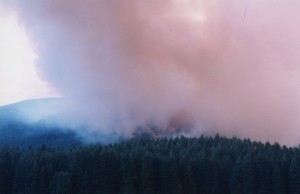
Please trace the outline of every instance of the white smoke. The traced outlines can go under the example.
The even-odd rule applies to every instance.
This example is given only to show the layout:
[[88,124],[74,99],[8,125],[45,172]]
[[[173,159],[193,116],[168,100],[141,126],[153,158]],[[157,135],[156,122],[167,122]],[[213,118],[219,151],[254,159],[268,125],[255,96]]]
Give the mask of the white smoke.
[[25,2],[17,1],[8,4],[18,10],[24,23],[34,36],[39,46],[39,68],[44,77],[56,86],[65,97],[73,104],[72,109],[65,117],[68,123],[79,121],[107,132],[112,131],[130,136],[139,127],[149,128],[154,127],[161,129],[161,134],[170,133],[182,133],[190,135],[198,135],[204,132],[219,132],[230,136],[235,135],[262,140],[279,141],[286,144],[295,144],[299,142],[300,68],[300,2],[295,0],[286,1],[278,0],[225,1],[219,0],[176,0],[154,1],[138,0],[125,1],[93,0],[80,1],[76,0],[29,0]]

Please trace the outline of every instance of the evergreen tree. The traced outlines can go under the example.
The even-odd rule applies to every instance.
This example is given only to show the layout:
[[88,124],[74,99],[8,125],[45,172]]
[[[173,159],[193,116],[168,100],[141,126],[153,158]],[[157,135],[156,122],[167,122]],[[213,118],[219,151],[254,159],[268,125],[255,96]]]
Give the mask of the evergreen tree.
[[155,178],[154,171],[153,169],[157,167],[153,165],[151,157],[152,156],[146,155],[143,161],[141,168],[141,193],[144,194],[154,194],[155,192],[155,184],[154,180]]
[[178,172],[177,164],[175,160],[168,159],[164,159],[160,162],[162,163],[160,172],[161,172],[160,176],[160,180],[162,183],[162,193],[166,193],[165,194],[169,193],[178,194],[182,192],[182,187],[179,179]]
[[289,190],[290,194],[299,194],[300,192],[300,157],[299,152],[295,152],[290,164],[289,173]]
[[251,157],[250,153],[247,153],[247,154],[244,158],[242,165],[242,172],[243,189],[243,193],[246,194],[252,194],[256,193],[255,183],[256,185],[255,174],[254,167],[252,158]]
[[12,188],[13,172],[11,164],[12,162],[10,153],[8,153],[8,150],[1,151],[0,149],[0,193],[10,194],[12,192]]
[[244,192],[243,175],[242,176],[243,168],[242,170],[243,164],[242,158],[238,157],[235,163],[230,180],[230,190],[232,194],[240,194]]
[[273,187],[272,192],[274,194],[284,194],[286,193],[284,187],[285,182],[284,181],[279,165],[275,165],[273,170],[272,181],[272,189]]
[[189,164],[187,163],[181,163],[179,169],[179,177],[182,187],[182,193],[188,193],[193,194],[191,193],[196,193],[196,189],[195,182],[194,182],[192,170]]
[[49,193],[54,194],[73,194],[71,190],[71,177],[69,173],[67,172],[63,172],[62,171],[55,173],[55,174],[51,182],[50,181],[51,192]]

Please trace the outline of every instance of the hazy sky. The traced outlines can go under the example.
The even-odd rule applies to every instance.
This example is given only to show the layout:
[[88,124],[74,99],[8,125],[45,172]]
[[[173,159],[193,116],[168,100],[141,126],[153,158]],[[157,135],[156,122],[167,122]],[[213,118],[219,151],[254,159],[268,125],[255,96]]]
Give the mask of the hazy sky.
[[[146,0],[29,0],[25,1],[1,0],[3,5],[2,10],[12,9],[15,14],[0,14],[0,39],[13,40],[12,35],[6,35],[5,31],[9,30],[16,34],[24,48],[14,48],[7,54],[3,54],[12,43],[8,42],[4,47],[0,46],[0,59],[10,55],[1,64],[1,99],[3,94],[7,102],[15,96],[10,91],[10,84],[4,84],[2,74],[11,75],[12,86],[17,77],[21,80],[14,71],[9,69],[13,66],[27,77],[21,85],[18,81],[15,85],[25,98],[58,94],[46,85],[53,85],[60,94],[72,102],[72,114],[68,115],[68,123],[79,119],[105,131],[110,131],[130,135],[137,127],[154,126],[162,129],[161,134],[177,132],[191,135],[198,135],[204,132],[208,133],[217,131],[230,136],[234,135],[263,140],[277,141],[288,144],[296,144],[300,142],[300,8],[300,1],[296,0],[157,0]],[[32,84],[36,84],[35,93],[31,93]],[[6,26],[10,17],[12,28]]]
[[12,10],[5,8],[0,3],[0,105],[8,104],[11,103],[26,99],[35,98],[40,98],[55,95],[57,94],[51,91],[51,86],[45,82],[41,80],[35,67],[35,63],[38,56],[34,49],[34,44],[32,43],[20,21],[17,14]]

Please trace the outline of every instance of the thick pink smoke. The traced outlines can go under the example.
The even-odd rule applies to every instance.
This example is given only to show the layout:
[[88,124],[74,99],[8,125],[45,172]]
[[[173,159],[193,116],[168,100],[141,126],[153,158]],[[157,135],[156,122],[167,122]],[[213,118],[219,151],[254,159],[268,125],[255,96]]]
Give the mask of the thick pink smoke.
[[294,145],[300,143],[300,0],[232,0],[228,1],[218,0],[132,0],[128,1],[118,0],[29,0],[25,2],[15,2],[13,6],[18,9],[24,22],[36,40],[40,54],[39,68],[46,78],[57,86],[64,96],[73,103],[72,114],[65,116],[72,122],[78,118],[105,131],[113,131],[130,136],[137,127],[149,128],[154,127],[161,129],[162,134],[175,132],[190,135],[218,132],[230,136],[234,135],[262,140],[277,141],[285,144]]

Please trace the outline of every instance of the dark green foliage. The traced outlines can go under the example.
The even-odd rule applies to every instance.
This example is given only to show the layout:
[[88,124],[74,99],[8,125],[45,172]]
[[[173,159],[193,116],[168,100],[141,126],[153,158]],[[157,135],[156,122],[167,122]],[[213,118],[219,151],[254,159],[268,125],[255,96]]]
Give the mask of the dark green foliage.
[[72,194],[71,189],[71,178],[70,173],[66,172],[64,172],[60,171],[60,172],[55,173],[50,184],[51,188],[51,194]]
[[8,150],[6,151],[1,151],[0,154],[0,193],[7,193],[7,194],[11,193],[12,187],[13,169],[12,163],[12,159],[11,155]]
[[289,172],[289,190],[291,194],[293,194],[300,193],[300,157],[298,149],[297,152],[295,152],[293,157],[292,158],[290,165]]
[[81,146],[80,147],[58,148],[43,146],[36,148],[23,148],[0,146],[0,193],[7,194],[90,194],[170,194],[194,194],[242,194],[289,194],[300,193],[300,148],[293,148],[281,147],[277,144],[273,145],[234,138],[230,139],[218,136],[214,137],[203,137],[197,138],[173,138],[129,140],[118,144]]

